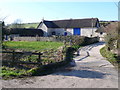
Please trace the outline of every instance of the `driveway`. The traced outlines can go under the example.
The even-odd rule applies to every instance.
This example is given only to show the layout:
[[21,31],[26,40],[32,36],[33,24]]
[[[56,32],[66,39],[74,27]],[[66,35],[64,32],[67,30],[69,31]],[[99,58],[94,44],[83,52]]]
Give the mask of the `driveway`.
[[80,55],[81,56],[76,56],[73,61],[72,63],[71,61],[71,67],[67,67],[59,69],[58,71],[52,74],[44,76],[38,76],[26,78],[20,79],[6,80],[2,80],[2,87],[7,88],[118,88],[118,73],[116,69],[115,69],[113,65],[106,60],[100,55],[99,50],[101,48],[104,46],[104,43],[100,42],[98,43],[86,46],[78,50],[80,51],[78,52]]

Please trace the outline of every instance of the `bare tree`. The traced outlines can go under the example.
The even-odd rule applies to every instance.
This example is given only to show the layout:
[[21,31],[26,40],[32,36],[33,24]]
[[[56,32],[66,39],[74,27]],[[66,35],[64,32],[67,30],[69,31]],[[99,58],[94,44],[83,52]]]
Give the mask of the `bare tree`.
[[13,22],[12,27],[13,28],[22,28],[21,22],[23,21],[21,19],[17,19]]
[[9,15],[4,15],[2,14],[2,10],[0,8],[0,21],[4,21],[8,16]]

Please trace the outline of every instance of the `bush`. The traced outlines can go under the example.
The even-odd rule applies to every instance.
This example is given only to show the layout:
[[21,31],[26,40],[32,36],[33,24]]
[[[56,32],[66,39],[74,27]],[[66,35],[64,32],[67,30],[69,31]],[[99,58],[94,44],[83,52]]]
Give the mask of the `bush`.
[[120,23],[117,22],[115,22],[110,24],[105,28],[107,35],[106,33],[105,39],[106,45],[109,51],[113,50],[118,48],[117,43],[117,42],[119,38],[118,30],[119,31],[120,30],[120,26],[118,24]]
[[77,36],[73,35],[75,36],[56,36],[57,41],[61,41],[64,42],[64,41],[68,43],[71,43],[73,45],[71,46],[76,46],[77,47],[78,46],[91,44],[99,41],[99,38],[97,37],[92,38],[83,36],[79,36],[75,35]]
[[100,52],[103,57],[104,57],[110,62],[114,65],[116,66],[118,63],[120,66],[120,62],[117,58],[117,55],[107,50],[107,47],[104,47],[100,49]]

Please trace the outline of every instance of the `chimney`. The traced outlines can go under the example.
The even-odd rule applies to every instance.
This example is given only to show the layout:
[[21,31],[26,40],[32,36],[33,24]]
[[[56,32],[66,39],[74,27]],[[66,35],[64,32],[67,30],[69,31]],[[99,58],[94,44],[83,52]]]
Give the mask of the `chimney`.
[[42,22],[44,22],[44,16],[42,19]]

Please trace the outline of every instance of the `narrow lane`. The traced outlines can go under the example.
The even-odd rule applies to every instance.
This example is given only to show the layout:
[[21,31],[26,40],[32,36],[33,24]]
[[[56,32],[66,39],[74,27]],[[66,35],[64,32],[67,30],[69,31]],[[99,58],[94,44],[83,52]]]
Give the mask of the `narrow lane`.
[[[70,63],[74,66],[61,69],[58,71],[52,74],[44,76],[38,76],[30,78],[22,79],[4,80],[2,80],[3,87],[12,88],[118,88],[118,73],[114,66],[102,57],[99,52],[100,48],[102,48],[104,45],[105,44],[101,42],[99,43],[98,43],[86,46],[80,49],[79,48],[79,52],[80,56],[75,57],[72,63]],[[89,57],[88,55],[89,52]]]

